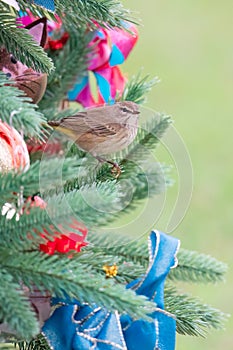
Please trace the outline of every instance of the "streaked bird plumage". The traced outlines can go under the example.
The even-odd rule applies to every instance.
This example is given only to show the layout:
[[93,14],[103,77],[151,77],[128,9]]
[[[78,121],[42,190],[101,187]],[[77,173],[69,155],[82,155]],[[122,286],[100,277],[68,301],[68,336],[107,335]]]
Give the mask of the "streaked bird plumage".
[[138,123],[139,107],[136,103],[129,101],[122,102],[118,102],[113,105],[107,105],[88,109],[75,115],[63,118],[59,121],[49,121],[48,124],[57,130],[62,132],[67,135],[75,141],[79,148],[90,153],[94,156],[101,156],[119,151],[127,147],[134,139],[137,133]]

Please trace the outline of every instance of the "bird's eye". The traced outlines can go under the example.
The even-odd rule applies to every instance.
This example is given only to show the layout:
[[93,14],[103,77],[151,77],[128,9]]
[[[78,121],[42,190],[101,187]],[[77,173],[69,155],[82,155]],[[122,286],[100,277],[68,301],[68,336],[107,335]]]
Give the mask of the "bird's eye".
[[128,109],[124,107],[121,109],[121,110],[126,113],[128,112]]
[[13,64],[16,64],[17,62],[16,58],[12,55],[11,55],[10,59]]

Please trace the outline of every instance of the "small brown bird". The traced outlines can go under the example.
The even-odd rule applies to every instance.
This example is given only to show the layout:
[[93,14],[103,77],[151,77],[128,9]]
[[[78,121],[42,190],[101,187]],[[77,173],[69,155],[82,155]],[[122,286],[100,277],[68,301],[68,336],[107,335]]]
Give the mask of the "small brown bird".
[[89,108],[84,111],[72,116],[66,117],[58,121],[49,121],[48,124],[57,130],[62,132],[67,135],[75,141],[79,148],[90,153],[96,158],[101,161],[105,161],[113,165],[112,172],[116,172],[116,177],[119,177],[121,171],[118,164],[102,158],[102,156],[120,151],[128,146],[134,139],[136,137],[138,125],[139,106],[135,103],[131,101],[125,101],[121,102],[118,102],[112,105],[107,105],[99,107]]

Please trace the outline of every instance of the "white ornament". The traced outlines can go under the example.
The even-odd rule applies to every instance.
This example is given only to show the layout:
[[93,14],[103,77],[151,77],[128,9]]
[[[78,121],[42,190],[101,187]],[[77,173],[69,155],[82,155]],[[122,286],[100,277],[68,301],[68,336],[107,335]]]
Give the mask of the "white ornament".
[[15,220],[18,221],[19,221],[20,217],[19,213],[18,213],[15,205],[11,203],[6,202],[3,206],[1,212],[2,216],[6,216],[6,219],[11,220],[15,215]]

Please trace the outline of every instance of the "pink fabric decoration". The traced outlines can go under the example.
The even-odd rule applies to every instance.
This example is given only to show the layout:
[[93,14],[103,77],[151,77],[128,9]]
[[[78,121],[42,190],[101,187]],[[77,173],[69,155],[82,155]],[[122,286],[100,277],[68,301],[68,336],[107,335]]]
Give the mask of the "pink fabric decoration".
[[[125,85],[126,80],[118,66],[118,65],[123,63],[128,56],[138,39],[138,33],[136,27],[132,24],[124,22],[125,26],[125,30],[116,28],[112,29],[106,29],[99,26],[95,33],[93,38],[89,45],[94,48],[90,58],[90,62],[85,76],[77,79],[77,82],[72,90],[68,94],[68,98],[73,101],[76,101],[87,107],[107,103],[113,103],[117,93],[121,95]],[[92,71],[96,79],[97,91],[97,98],[96,101],[91,91],[90,83],[88,73],[88,71]]]

